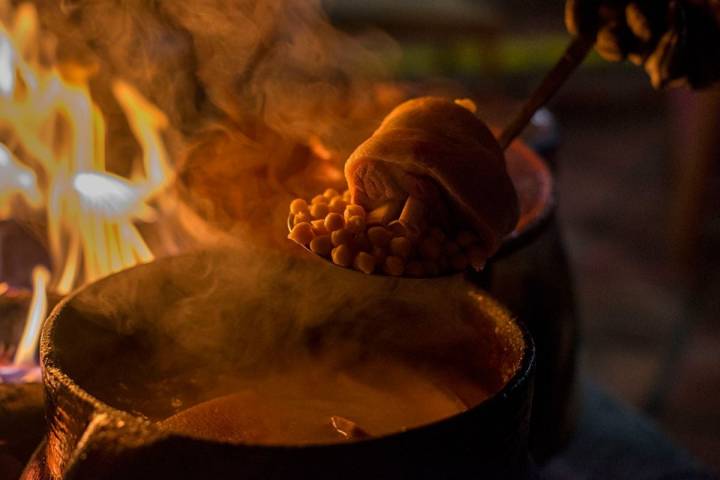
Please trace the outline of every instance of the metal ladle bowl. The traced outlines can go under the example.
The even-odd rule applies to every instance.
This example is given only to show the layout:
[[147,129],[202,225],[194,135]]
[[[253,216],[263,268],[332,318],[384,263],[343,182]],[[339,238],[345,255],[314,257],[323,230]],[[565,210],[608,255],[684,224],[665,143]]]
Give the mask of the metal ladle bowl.
[[[514,230],[504,239],[500,248],[489,261],[509,255],[530,243],[542,230],[552,216],[555,207],[554,192],[554,182],[552,174],[546,162],[536,153],[520,140],[515,140],[506,150],[506,163],[509,175],[518,194],[520,207],[520,218]],[[297,244],[300,248],[340,268],[346,268],[332,263],[331,259],[317,255],[311,251],[309,247]],[[463,272],[446,272],[438,275],[421,277],[424,278],[435,278],[455,275]],[[293,227],[293,215],[289,214],[287,225],[289,232]],[[386,276],[382,271],[378,270],[373,275]]]

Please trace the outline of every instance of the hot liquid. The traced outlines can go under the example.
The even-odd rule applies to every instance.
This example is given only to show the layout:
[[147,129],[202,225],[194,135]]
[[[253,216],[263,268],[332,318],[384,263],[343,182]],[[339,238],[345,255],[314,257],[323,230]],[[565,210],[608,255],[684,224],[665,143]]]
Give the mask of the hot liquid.
[[238,443],[273,445],[322,444],[385,435],[450,417],[467,409],[468,402],[476,403],[487,397],[479,387],[466,382],[462,389],[463,400],[450,389],[440,386],[435,379],[395,362],[383,361],[346,370],[336,370],[308,367],[280,374],[271,374],[253,381],[235,393],[198,404],[158,423],[162,428],[197,438]]

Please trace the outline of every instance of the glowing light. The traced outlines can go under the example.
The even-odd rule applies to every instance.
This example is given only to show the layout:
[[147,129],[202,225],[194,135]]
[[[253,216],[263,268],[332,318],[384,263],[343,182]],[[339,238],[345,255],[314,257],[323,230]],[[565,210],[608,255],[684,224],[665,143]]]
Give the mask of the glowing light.
[[9,292],[9,285],[5,282],[0,282],[0,296],[4,295],[8,290]]
[[116,175],[96,173],[80,173],[74,176],[73,187],[79,196],[80,202],[86,211],[100,217],[111,218],[128,217],[137,207],[140,200],[138,191],[125,179]]
[[47,309],[47,287],[50,276],[50,274],[46,268],[42,266],[36,266],[33,271],[33,294],[23,333],[14,358],[14,364],[20,366],[30,366],[35,364],[35,351],[36,353],[40,329],[43,321],[46,317]]
[[14,91],[15,78],[14,65],[14,55],[11,44],[5,35],[0,30],[0,94],[4,96],[11,95]]
[[[18,351],[16,362],[33,362],[37,336],[46,312],[45,292],[48,288],[63,295],[78,286],[140,263],[150,261],[155,257],[135,225],[140,221],[152,221],[158,217],[149,203],[171,182],[171,172],[161,134],[168,124],[166,116],[131,86],[121,81],[113,81],[113,92],[142,151],[141,157],[128,159],[133,175],[127,178],[108,171],[106,164],[106,126],[102,113],[93,100],[87,82],[93,71],[78,65],[64,68],[49,61],[55,52],[46,50],[55,43],[40,30],[37,11],[31,3],[18,5],[9,21],[0,25],[0,134],[5,145],[0,144],[0,217],[27,214],[26,209],[10,208],[9,199],[18,197],[35,210],[43,208],[45,212],[47,241],[53,269],[36,268],[33,275],[35,291],[23,338],[22,351]],[[6,2],[0,0],[0,10],[7,13]]]
[[9,215],[9,199],[15,196],[19,196],[29,204],[33,206],[38,206],[41,201],[41,194],[38,188],[35,173],[29,168],[19,163],[12,155],[3,144],[0,143],[0,219]]

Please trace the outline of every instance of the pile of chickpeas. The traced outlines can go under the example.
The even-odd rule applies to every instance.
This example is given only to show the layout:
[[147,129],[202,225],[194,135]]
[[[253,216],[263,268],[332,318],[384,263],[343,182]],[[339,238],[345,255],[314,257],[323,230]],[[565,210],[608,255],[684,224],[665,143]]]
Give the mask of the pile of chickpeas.
[[338,266],[355,269],[366,274],[381,273],[392,276],[431,277],[465,270],[469,265],[478,270],[484,266],[487,254],[479,245],[479,237],[468,231],[461,231],[451,236],[436,227],[416,235],[409,235],[405,227],[397,220],[384,224],[367,221],[370,216],[362,206],[350,203],[350,191],[340,193],[334,189],[328,189],[323,194],[315,196],[309,203],[300,197],[290,203],[290,223],[292,228],[288,238],[309,249],[316,254],[329,259]]

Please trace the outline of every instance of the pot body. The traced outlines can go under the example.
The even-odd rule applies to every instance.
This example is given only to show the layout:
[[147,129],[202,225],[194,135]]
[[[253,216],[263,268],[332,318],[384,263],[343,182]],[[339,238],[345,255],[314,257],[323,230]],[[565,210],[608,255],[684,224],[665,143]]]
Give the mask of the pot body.
[[[166,285],[173,272],[200,272],[217,259],[226,263],[226,254],[206,254],[162,260],[111,276],[71,296],[57,307],[44,326],[41,349],[49,426],[47,441],[25,472],[24,479],[231,478],[255,479],[318,478],[366,479],[371,478],[525,478],[528,466],[528,440],[534,373],[534,345],[527,331],[513,322],[504,308],[485,296],[478,306],[488,318],[500,318],[521,341],[519,366],[508,382],[486,401],[460,414],[428,425],[381,437],[361,441],[324,445],[290,446],[259,446],[223,443],[193,438],[161,430],[144,415],[139,414],[115,397],[100,392],[86,380],[96,370],[111,372],[115,365],[118,371],[108,374],[107,382],[123,382],[131,377],[131,370],[144,371],[143,366],[124,361],[116,364],[116,352],[138,350],[136,334],[126,324],[113,323],[111,316],[85,313],[81,307],[83,298],[100,298],[99,291],[113,292],[113,283],[136,286],[139,298],[183,297],[182,285]],[[382,289],[407,292],[431,288],[390,278]],[[126,301],[124,307],[128,312],[141,312],[145,306]],[[127,380],[131,388],[142,389],[142,381]],[[157,277],[158,269],[165,269],[166,283]],[[330,266],[329,274],[336,278],[338,270]],[[467,283],[460,279],[456,283],[467,289]]]
[[572,279],[557,222],[553,217],[535,240],[524,248],[504,258],[494,262],[486,284],[489,291],[521,319],[525,322],[535,341],[537,352],[537,373],[531,427],[530,448],[535,460],[542,464],[565,445],[575,430],[578,407],[578,399],[576,371],[576,359],[579,337],[579,324],[576,311]]
[[[529,211],[528,229],[519,232],[483,273],[474,279],[527,325],[535,341],[537,352],[537,376],[531,426],[530,448],[535,460],[542,464],[567,443],[575,428],[577,408],[576,354],[579,336],[579,322],[576,309],[572,277],[555,211],[556,207],[551,166],[521,142],[517,140],[506,153],[509,170],[520,195],[524,213]],[[523,185],[530,186],[523,199]],[[543,190],[546,195],[537,195]],[[544,189],[537,186],[544,184]]]

